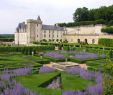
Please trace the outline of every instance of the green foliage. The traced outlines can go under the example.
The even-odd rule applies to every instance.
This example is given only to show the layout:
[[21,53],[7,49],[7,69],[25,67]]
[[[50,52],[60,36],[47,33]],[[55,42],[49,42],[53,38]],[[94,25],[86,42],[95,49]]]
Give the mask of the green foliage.
[[0,52],[21,52],[25,54],[30,54],[31,55],[33,51],[35,55],[36,52],[48,50],[54,50],[54,46],[53,45],[49,45],[45,46],[43,45],[41,46],[18,46],[20,47],[16,46],[15,47],[13,46],[1,46],[0,48]]
[[14,39],[14,35],[12,34],[0,34],[0,38],[5,38],[10,39],[8,38],[13,39]]
[[104,84],[103,82],[104,90],[104,95],[113,95],[113,77],[109,75],[105,74],[104,75]]
[[[83,90],[87,88],[89,86],[95,84],[95,82],[93,81],[86,80],[81,77],[78,75],[74,75],[61,72],[61,77],[62,81],[60,82],[62,82],[61,86],[62,84],[62,91],[61,91],[61,89],[48,89],[45,87],[39,87],[40,85],[46,83],[46,82],[50,82],[49,80],[53,79],[55,77],[59,74],[58,72],[54,72],[52,73],[38,74],[34,74],[27,76],[16,77],[16,80],[20,83],[25,87],[36,93],[39,93],[41,95],[61,95],[61,93],[63,93],[61,92],[65,90]],[[71,79],[71,83],[70,81]]]
[[113,24],[113,20],[110,20],[108,24],[110,26],[112,26]]
[[[91,85],[94,85],[94,81],[85,80],[81,77],[79,75],[75,75],[64,73],[61,74],[62,79],[62,83],[64,91],[65,90],[82,90],[86,88]],[[71,81],[71,82],[70,83],[70,81]]]
[[9,42],[14,41],[14,35],[12,34],[0,34],[0,41]]
[[104,70],[105,72],[111,75],[113,74],[113,63],[107,63],[106,65],[105,63]]
[[104,27],[106,28],[102,28],[101,31],[105,33],[113,34],[113,27]]
[[113,13],[112,15],[113,11],[113,5],[108,7],[104,6],[100,7],[101,8],[93,9],[89,10],[89,9],[85,7],[81,8],[78,8],[75,12],[73,16],[75,22],[84,21],[89,21],[87,20],[91,21],[95,21],[98,20],[103,19],[103,20],[100,21],[102,21],[101,25],[103,22],[104,19],[105,21],[108,22],[113,19]]
[[45,82],[51,79],[57,75],[58,75],[58,72],[54,72],[56,73],[50,73],[40,74],[36,73],[38,74],[34,74],[27,76],[17,77],[16,80],[21,83],[22,83],[23,86],[31,90],[32,91],[41,95],[61,95],[60,92],[61,94],[61,90],[59,89],[49,89],[42,87],[40,87],[38,86]]
[[102,7],[95,9],[89,9],[85,7],[81,8],[77,8],[74,13],[73,16],[73,18],[74,22],[64,23],[58,23],[59,26],[64,27],[64,26],[69,27],[77,26],[84,25],[91,25],[100,24],[113,25],[113,5],[111,6],[107,6],[109,7],[103,6]]
[[106,21],[103,19],[97,19],[99,20],[95,20],[95,24],[106,24]]
[[38,63],[38,60],[40,60],[40,57],[30,56],[32,55],[26,55],[19,53],[0,53],[0,70],[9,69],[13,69],[22,68],[30,66],[33,66],[33,69],[38,70],[38,68],[42,65]]
[[82,8],[77,8],[76,12],[73,14],[73,18],[75,22],[84,21],[88,21],[89,19],[89,12],[88,8],[84,7]]
[[105,46],[112,47],[113,45],[113,39],[101,38],[100,38],[98,43],[100,44],[98,45],[104,45]]

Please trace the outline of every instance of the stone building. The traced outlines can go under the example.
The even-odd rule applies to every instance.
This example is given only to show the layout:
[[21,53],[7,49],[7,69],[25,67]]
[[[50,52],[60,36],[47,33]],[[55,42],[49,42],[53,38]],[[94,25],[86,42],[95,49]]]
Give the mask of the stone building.
[[79,26],[68,28],[66,28],[67,32],[65,33],[63,37],[65,37],[63,39],[68,41],[70,43],[78,43],[82,42],[90,44],[98,44],[98,42],[100,38],[104,38],[113,39],[113,35],[107,34],[108,33],[103,33],[102,34],[101,29],[107,26],[100,24],[97,25],[91,25]]
[[104,25],[99,24],[97,25],[91,25],[79,26],[67,28],[59,27],[60,26],[47,25],[43,25],[41,20],[39,16],[37,19],[37,20],[30,19],[26,21],[28,22],[25,25],[25,22],[19,24],[16,30],[15,35],[15,44],[22,44],[26,45],[31,44],[38,41],[39,42],[43,40],[57,42],[65,41],[66,40],[70,43],[77,43],[84,42],[90,44],[98,44],[98,40],[101,38],[106,38],[113,39],[113,35],[110,35],[106,33],[102,33],[101,30],[101,29],[106,26]]
[[20,23],[19,24],[17,28],[16,27],[15,38],[15,44],[24,45],[32,44],[34,42],[39,42],[43,40],[48,41],[58,42],[63,40],[63,35],[65,31],[66,30],[62,27],[50,25],[43,25],[41,20],[39,16],[37,19],[38,20],[36,20],[31,19],[27,20],[27,23],[24,22]]

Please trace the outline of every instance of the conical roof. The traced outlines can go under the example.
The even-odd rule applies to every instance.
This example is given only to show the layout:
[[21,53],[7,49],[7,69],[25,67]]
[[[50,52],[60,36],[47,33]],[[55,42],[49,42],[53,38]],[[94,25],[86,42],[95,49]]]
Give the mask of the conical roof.
[[39,21],[41,21],[41,19],[39,15],[37,19]]
[[41,23],[42,23],[40,16],[38,16],[37,21]]

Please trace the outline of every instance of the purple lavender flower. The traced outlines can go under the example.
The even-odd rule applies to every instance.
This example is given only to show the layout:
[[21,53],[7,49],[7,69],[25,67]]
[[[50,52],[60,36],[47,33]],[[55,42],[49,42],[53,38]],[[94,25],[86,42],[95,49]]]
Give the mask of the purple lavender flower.
[[64,59],[65,57],[61,54],[57,52],[49,52],[45,54],[44,55],[44,56],[51,57],[51,58]]
[[56,69],[46,66],[42,66],[39,71],[39,73],[45,73],[54,72],[55,70]]

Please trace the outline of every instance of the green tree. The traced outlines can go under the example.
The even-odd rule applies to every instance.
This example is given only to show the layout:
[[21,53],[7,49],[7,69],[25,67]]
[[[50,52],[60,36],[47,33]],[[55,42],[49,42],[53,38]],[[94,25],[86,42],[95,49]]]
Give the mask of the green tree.
[[82,8],[78,8],[73,15],[73,18],[75,22],[84,21],[88,21],[89,19],[89,12],[88,8],[84,7]]

